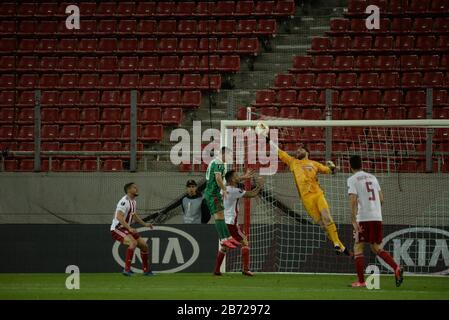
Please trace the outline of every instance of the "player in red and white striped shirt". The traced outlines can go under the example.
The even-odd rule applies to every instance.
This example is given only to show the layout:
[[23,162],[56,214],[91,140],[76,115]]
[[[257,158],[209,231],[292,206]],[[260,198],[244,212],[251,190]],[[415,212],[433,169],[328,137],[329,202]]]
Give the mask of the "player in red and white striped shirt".
[[383,239],[383,234],[381,206],[384,198],[383,193],[376,177],[362,170],[362,161],[360,156],[355,155],[350,158],[351,170],[353,174],[347,181],[348,191],[352,213],[352,222],[354,229],[355,236],[354,255],[358,277],[358,281],[353,283],[351,287],[365,287],[364,272],[365,267],[363,251],[364,247],[364,243],[369,243],[372,251],[387,263],[393,270],[395,274],[396,286],[400,286],[403,280],[403,270],[393,259],[390,254],[380,247]]
[[134,220],[144,226],[152,229],[153,225],[150,223],[146,223],[136,214],[136,201],[135,199],[138,195],[138,189],[135,183],[128,183],[123,187],[126,194],[118,203],[115,214],[110,228],[113,239],[118,241],[128,246],[126,253],[125,264],[125,268],[122,273],[126,276],[132,276],[131,266],[131,262],[134,255],[135,248],[138,247],[141,252],[142,263],[144,275],[154,275],[149,269],[148,262],[148,253],[149,249],[147,244],[140,236],[135,229],[130,226]]
[[[225,177],[227,184],[226,188],[227,196],[223,198],[225,222],[232,237],[239,242],[241,246],[242,262],[242,274],[246,276],[253,276],[252,272],[249,269],[249,243],[247,237],[240,229],[238,224],[239,204],[241,198],[252,198],[258,195],[262,188],[263,180],[259,178],[256,188],[250,191],[243,190],[238,187],[238,183],[246,177],[244,175],[240,176],[235,170],[231,170],[226,173]],[[224,258],[228,249],[225,245],[221,245],[216,257],[215,269],[214,270],[214,275],[221,276],[220,268]]]

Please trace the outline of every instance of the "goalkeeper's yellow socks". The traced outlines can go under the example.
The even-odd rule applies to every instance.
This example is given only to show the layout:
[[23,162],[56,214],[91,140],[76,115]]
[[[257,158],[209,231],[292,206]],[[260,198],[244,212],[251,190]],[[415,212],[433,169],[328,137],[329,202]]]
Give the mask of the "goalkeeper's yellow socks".
[[342,251],[346,248],[345,247],[341,241],[340,241],[335,223],[331,223],[325,226],[328,238],[331,240],[334,245],[334,246],[338,245]]

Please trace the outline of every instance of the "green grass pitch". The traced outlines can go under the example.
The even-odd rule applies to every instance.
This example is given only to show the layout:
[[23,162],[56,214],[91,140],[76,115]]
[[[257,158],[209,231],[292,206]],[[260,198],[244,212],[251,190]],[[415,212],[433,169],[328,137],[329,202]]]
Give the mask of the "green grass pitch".
[[136,273],[133,277],[125,277],[120,274],[107,273],[87,274],[80,273],[80,290],[67,290],[65,286],[67,274],[0,274],[0,299],[155,299],[159,300],[164,299],[178,300],[183,299],[249,299],[253,300],[274,299],[388,299],[449,299],[449,277],[406,276],[403,285],[399,288],[395,287],[393,275],[380,277],[380,290],[369,290],[365,288],[351,288],[347,286],[355,279],[355,275],[320,275],[298,274],[256,274],[253,278],[245,277],[240,274],[226,274],[221,277],[216,277],[209,274],[191,274],[187,273],[171,274],[160,274],[150,277],[145,277]]

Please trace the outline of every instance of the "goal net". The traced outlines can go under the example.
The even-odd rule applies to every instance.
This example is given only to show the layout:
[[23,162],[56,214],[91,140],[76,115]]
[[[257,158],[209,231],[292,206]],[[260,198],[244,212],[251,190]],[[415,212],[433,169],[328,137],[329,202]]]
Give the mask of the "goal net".
[[[382,209],[384,229],[384,241],[382,245],[409,273],[448,274],[449,266],[449,153],[441,151],[449,141],[449,120],[322,121],[262,119],[270,128],[270,133],[277,129],[279,147],[293,155],[301,143],[306,144],[311,152],[310,159],[322,162],[332,160],[339,169],[335,175],[318,175],[319,182],[324,191],[341,240],[344,244],[352,249],[354,242],[346,180],[350,176],[349,157],[357,153],[363,158],[364,170],[376,175],[385,195],[385,201]],[[248,205],[244,216],[240,221],[249,234],[251,253],[251,270],[258,272],[354,273],[354,261],[346,256],[336,256],[332,245],[319,225],[314,224],[301,203],[292,174],[275,156],[278,168],[275,174],[265,176],[264,191]],[[262,148],[251,143],[237,144],[232,135],[232,129],[253,129],[260,119],[256,121],[222,121],[223,144],[233,146],[236,157],[244,155],[245,164],[235,163],[235,167],[264,167],[260,163],[252,164],[247,162],[251,153]],[[226,272],[241,271],[240,252],[234,249],[227,255]],[[367,247],[365,253],[367,263],[377,265],[382,273],[391,272],[388,266],[372,254]],[[331,159],[326,159],[326,128],[332,132],[328,155]],[[426,152],[431,154],[430,160],[426,160]]]

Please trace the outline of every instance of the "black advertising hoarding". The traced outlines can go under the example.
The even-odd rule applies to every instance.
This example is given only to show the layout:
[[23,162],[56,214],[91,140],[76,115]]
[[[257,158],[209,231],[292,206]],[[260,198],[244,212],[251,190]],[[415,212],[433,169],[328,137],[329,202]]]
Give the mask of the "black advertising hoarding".
[[[120,272],[124,266],[125,247],[112,240],[108,225],[84,225],[80,224],[64,225],[30,225],[21,225],[5,224],[0,226],[0,272],[31,273],[63,273],[68,265],[77,265],[81,272]],[[251,269],[257,272],[303,272],[354,273],[354,261],[346,256],[336,256],[329,242],[318,227],[297,224],[293,229],[291,225],[273,224],[263,226],[267,233],[252,237],[253,242],[251,250]],[[150,247],[150,263],[154,271],[159,273],[190,272],[212,272],[218,245],[217,235],[214,225],[161,225],[152,230],[145,228],[136,228]],[[384,225],[384,247],[408,272],[421,273],[448,274],[449,264],[449,232],[448,228]],[[241,271],[240,250],[234,249],[227,255],[227,271]],[[341,239],[344,243],[352,243],[352,225],[339,225],[338,228]],[[375,263],[383,273],[388,272],[388,268],[381,260],[377,260],[366,247],[367,263]],[[133,264],[135,272],[141,272],[140,254],[136,248]],[[262,227],[252,226],[252,235]]]

